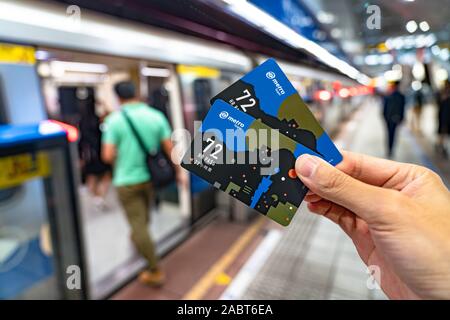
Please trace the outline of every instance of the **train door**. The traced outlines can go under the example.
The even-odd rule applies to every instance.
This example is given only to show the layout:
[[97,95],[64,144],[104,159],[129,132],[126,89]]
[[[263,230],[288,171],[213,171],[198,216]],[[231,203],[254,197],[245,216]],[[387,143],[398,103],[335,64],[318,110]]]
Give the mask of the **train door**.
[[[193,137],[196,129],[194,125],[196,121],[201,121],[207,113],[210,107],[210,99],[242,76],[242,74],[236,72],[221,70],[214,68],[203,66],[178,65],[177,70],[182,91],[183,103],[183,110],[185,126]],[[192,222],[195,223],[206,216],[222,203],[223,195],[219,193],[208,183],[202,179],[194,175],[190,175],[191,208],[192,214]],[[230,205],[230,203],[225,203],[225,205]]]
[[[183,128],[180,102],[179,97],[180,95],[176,75],[172,66],[168,65],[149,62],[142,62],[140,70],[141,94],[142,100],[147,102],[149,106],[162,112],[169,122],[173,130]],[[177,185],[174,183],[156,193],[154,208],[152,231],[155,237],[166,240],[161,240],[161,250],[164,250],[174,242],[171,239],[184,235],[189,226],[189,222],[190,213],[187,201],[187,190],[183,190],[183,185],[180,190]]]

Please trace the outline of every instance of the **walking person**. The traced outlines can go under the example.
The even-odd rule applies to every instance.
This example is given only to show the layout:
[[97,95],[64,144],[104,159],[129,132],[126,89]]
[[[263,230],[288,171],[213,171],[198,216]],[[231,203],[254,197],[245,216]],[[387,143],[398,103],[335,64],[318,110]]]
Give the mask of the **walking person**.
[[[103,160],[114,164],[113,177],[113,184],[116,188],[120,202],[124,210],[131,229],[131,238],[137,250],[147,260],[147,269],[139,274],[139,280],[143,283],[153,286],[163,285],[165,278],[164,272],[160,268],[154,244],[148,229],[150,205],[154,194],[152,179],[146,163],[146,156],[139,143],[126,117],[127,117],[143,141],[148,150],[162,150],[170,158],[173,146],[170,139],[171,129],[166,117],[159,111],[142,102],[137,98],[134,83],[126,81],[116,84],[114,88],[121,104],[121,110],[113,113],[106,118],[103,139]],[[179,176],[179,166],[175,166],[178,180]]]
[[383,108],[383,117],[385,121],[387,129],[388,139],[388,158],[392,157],[396,134],[397,126],[402,122],[404,118],[405,104],[405,97],[399,90],[399,81],[392,83],[389,94],[384,97]]
[[81,115],[79,124],[80,134],[80,140],[78,145],[81,163],[82,173],[89,191],[93,198],[95,209],[102,211],[107,210],[106,196],[109,190],[111,182],[111,166],[102,161],[101,156],[101,137],[102,133],[100,129],[101,120],[96,112],[96,105],[97,105],[93,91],[82,101],[80,107]]
[[413,111],[412,118],[412,127],[413,131],[419,134],[421,133],[421,120],[423,105],[424,98],[423,96],[422,89],[418,89],[417,91],[414,91],[413,96],[414,103],[412,111]]

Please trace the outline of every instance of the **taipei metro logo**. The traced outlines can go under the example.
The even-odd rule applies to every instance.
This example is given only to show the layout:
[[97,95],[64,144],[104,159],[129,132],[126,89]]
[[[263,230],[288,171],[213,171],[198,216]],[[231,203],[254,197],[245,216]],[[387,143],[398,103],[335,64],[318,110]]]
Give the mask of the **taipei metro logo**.
[[236,127],[241,128],[243,128],[245,124],[229,115],[230,114],[226,111],[221,111],[219,114],[219,118],[225,120],[227,120],[233,123]]
[[276,74],[274,72],[270,71],[269,71],[265,74],[266,76],[266,78],[272,81],[275,86],[275,90],[278,95],[280,96],[285,94],[285,92],[283,88],[276,78]]
[[276,76],[274,72],[270,71],[266,73],[266,77],[271,80],[275,78]]
[[224,119],[228,118],[228,114],[229,116],[228,112],[224,111],[222,111],[219,115],[220,118],[223,119]]

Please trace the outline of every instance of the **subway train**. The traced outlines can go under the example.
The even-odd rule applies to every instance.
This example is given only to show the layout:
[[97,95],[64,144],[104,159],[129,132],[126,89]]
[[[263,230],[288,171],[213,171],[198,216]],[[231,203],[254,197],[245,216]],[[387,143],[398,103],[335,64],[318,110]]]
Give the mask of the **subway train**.
[[[174,130],[185,129],[194,132],[194,121],[203,119],[209,108],[210,98],[237,80],[268,57],[241,51],[237,48],[92,12],[83,12],[81,22],[66,14],[66,6],[30,1],[5,1],[0,4],[0,49],[32,54],[25,60],[0,61],[0,122],[6,124],[21,124],[53,119],[77,128],[83,109],[93,108],[100,119],[120,107],[113,91],[113,84],[122,80],[132,80],[137,83],[140,97],[165,114]],[[81,222],[76,231],[80,236],[85,271],[87,275],[86,296],[93,298],[105,298],[134,276],[143,265],[130,244],[126,222],[113,193],[109,196],[111,211],[95,212],[80,178],[75,180],[79,207],[78,214]],[[169,187],[161,192],[159,202],[152,214],[152,231],[160,254],[164,254],[182,242],[197,226],[207,222],[224,209],[232,212],[235,219],[250,219],[253,213],[244,210],[197,177],[190,175],[190,185],[185,188]],[[331,134],[363,101],[369,89],[340,74],[316,70],[297,62],[278,60],[279,64],[327,131]],[[0,191],[0,221],[5,221],[19,229],[26,239],[41,239],[47,222],[43,185],[36,181]],[[0,298],[33,297],[33,283],[43,282],[49,274],[43,273],[30,284]],[[73,152],[73,166],[79,174],[79,162],[77,154]],[[46,291],[58,296],[58,289],[52,287]]]

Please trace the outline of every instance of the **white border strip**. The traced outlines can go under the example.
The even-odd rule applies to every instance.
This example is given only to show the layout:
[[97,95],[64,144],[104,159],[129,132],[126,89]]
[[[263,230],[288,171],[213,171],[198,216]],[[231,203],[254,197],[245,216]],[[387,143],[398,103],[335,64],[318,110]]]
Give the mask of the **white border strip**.
[[222,300],[230,300],[241,299],[246,290],[263,266],[280,240],[283,232],[274,229],[270,231],[237,275],[229,286],[224,292],[220,298]]

